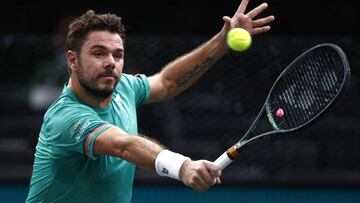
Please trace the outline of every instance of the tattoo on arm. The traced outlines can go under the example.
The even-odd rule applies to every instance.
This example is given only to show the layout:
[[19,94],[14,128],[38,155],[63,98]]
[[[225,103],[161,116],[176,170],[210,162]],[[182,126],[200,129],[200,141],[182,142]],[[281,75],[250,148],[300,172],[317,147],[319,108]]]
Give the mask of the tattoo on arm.
[[177,86],[180,87],[187,83],[189,81],[193,79],[193,78],[198,76],[198,75],[203,73],[206,69],[212,65],[215,61],[213,58],[206,58],[203,62],[199,64],[189,71],[188,71],[185,73],[177,80],[176,81]]

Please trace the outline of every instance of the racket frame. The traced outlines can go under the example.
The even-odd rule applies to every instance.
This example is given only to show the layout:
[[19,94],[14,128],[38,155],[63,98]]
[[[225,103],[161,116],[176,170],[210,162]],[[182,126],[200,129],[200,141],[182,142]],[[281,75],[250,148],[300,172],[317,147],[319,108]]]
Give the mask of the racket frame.
[[[273,84],[270,90],[263,106],[256,118],[249,129],[244,135],[236,144],[232,146],[214,161],[215,164],[219,166],[221,170],[228,166],[233,160],[239,156],[240,152],[250,145],[258,142],[269,137],[274,134],[281,134],[290,132],[298,130],[306,126],[311,126],[308,124],[312,123],[323,115],[325,111],[328,111],[336,102],[345,91],[343,90],[350,84],[350,67],[346,55],[342,49],[338,46],[334,44],[330,43],[325,43],[314,46],[303,53],[290,63],[282,72],[277,78]],[[282,130],[277,127],[274,122],[271,114],[268,107],[268,102],[273,90],[278,82],[283,76],[285,74],[287,74],[289,68],[292,68],[293,64],[298,62],[299,58],[300,59],[313,50],[323,46],[326,46],[334,48],[340,56],[346,70],[344,73],[342,85],[337,93],[331,101],[315,116],[304,123],[296,127],[290,129]],[[250,135],[254,134],[255,130],[259,125],[263,119],[265,112],[268,120],[274,130],[266,132],[250,138],[251,139],[246,139]]]

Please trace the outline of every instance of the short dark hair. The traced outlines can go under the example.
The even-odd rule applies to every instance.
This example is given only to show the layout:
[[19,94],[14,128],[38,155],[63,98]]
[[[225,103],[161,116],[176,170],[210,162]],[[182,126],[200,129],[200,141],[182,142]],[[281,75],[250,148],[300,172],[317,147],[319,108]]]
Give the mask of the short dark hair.
[[80,52],[83,45],[89,33],[93,31],[108,31],[112,33],[116,33],[119,34],[125,44],[125,28],[121,21],[121,18],[114,14],[109,13],[107,14],[96,14],[93,10],[89,10],[81,16],[73,20],[70,24],[68,28],[68,32],[66,42],[66,51],[70,50]]

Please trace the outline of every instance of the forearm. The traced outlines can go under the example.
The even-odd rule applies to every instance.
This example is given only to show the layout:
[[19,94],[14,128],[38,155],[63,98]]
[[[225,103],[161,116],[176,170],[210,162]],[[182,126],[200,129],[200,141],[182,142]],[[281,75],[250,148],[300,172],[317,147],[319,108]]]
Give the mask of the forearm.
[[118,146],[118,153],[117,155],[122,158],[129,161],[142,168],[153,170],[155,169],[155,160],[158,154],[163,150],[164,150],[164,147],[153,140],[151,140],[148,138],[143,137],[139,136],[128,136],[123,143],[123,144]]
[[131,162],[140,167],[152,170],[156,169],[155,168],[155,160],[160,151],[161,151],[165,148],[163,146],[155,141],[145,137],[132,135],[128,135],[126,132],[121,129],[114,126],[105,131],[95,139],[94,146],[94,154],[102,154],[116,156]]
[[185,90],[195,82],[215,63],[229,50],[226,45],[224,35],[218,34],[211,39],[197,48],[191,52],[185,55],[178,58],[164,67],[164,69],[160,72],[158,76],[160,80],[164,86],[166,91],[166,97],[171,97],[176,95]]
[[149,138],[142,137],[136,136],[129,136],[127,143],[128,143],[126,147],[120,146],[121,149],[118,155],[119,156],[135,164],[140,167],[145,168],[152,170],[156,170],[159,175],[164,176],[170,177],[176,179],[181,179],[180,174],[180,170],[184,161],[189,159],[189,158],[177,153],[172,152],[168,150],[164,150],[164,147],[156,142],[156,141]]
[[144,168],[152,170],[156,170],[157,173],[162,176],[166,176],[177,179],[180,179],[179,172],[183,162],[189,158],[177,153],[172,152],[168,150],[164,150],[164,147],[156,141],[150,138],[143,136],[131,136],[129,135],[121,129],[114,126],[105,131],[95,139],[94,148],[94,153],[99,154],[103,154],[115,156],[119,157],[133,163],[138,166]]

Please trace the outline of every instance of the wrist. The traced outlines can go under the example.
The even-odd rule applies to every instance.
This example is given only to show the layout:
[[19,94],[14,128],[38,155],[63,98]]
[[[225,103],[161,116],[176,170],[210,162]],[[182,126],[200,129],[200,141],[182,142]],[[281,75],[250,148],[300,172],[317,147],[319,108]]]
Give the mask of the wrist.
[[156,171],[160,176],[164,176],[179,180],[180,180],[180,170],[183,164],[186,160],[189,160],[189,158],[182,155],[178,153],[175,153],[171,151],[167,150],[162,150],[157,156],[155,162],[155,167]]
[[216,52],[215,57],[218,58],[219,58],[228,53],[229,53],[229,48],[226,42],[226,38],[227,32],[224,30],[222,30],[214,36],[211,40],[212,41],[213,41]]
[[185,174],[186,168],[189,163],[189,162],[192,160],[188,159],[184,161],[180,169],[179,174],[179,179],[182,180],[183,180]]

